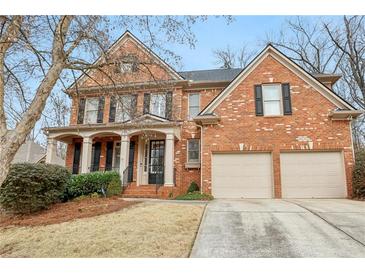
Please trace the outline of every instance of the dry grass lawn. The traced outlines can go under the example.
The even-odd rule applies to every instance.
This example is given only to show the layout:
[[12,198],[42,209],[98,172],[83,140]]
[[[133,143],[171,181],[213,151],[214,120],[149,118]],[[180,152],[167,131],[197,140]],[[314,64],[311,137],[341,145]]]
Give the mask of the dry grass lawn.
[[165,203],[146,203],[138,204],[114,213],[62,223],[43,226],[27,227],[14,227],[0,228],[0,257],[130,257],[187,257],[191,249],[201,218],[204,209],[204,205],[196,205]]

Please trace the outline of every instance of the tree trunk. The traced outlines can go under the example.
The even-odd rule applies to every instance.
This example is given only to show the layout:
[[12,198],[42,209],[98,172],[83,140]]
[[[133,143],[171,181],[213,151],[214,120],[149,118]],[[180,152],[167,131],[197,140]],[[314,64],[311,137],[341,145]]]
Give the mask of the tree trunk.
[[20,136],[14,131],[9,131],[3,136],[1,136],[0,147],[0,186],[4,181],[9,171],[11,163],[14,158],[15,155],[19,148],[24,142],[26,138],[26,135]]

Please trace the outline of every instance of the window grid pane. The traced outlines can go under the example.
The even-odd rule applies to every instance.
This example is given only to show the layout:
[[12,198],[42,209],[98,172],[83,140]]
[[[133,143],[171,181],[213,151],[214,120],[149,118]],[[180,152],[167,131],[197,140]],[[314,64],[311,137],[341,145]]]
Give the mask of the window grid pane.
[[192,140],[188,140],[188,162],[193,162],[195,163],[200,161],[200,144],[199,139],[190,139]]
[[191,119],[195,117],[199,114],[200,110],[200,95],[198,94],[189,94],[189,119]]
[[151,94],[150,105],[150,113],[161,117],[165,117],[166,115],[166,95],[164,94]]
[[281,85],[263,85],[262,87],[263,95],[264,115],[268,116],[272,115],[272,116],[276,115],[280,115],[282,114],[281,105]]
[[85,115],[84,119],[85,123],[91,124],[96,123],[97,119],[98,107],[99,99],[97,98],[88,98],[86,101],[86,107],[85,105],[86,110],[85,111]]
[[131,113],[133,112],[132,107],[132,96],[130,95],[123,95],[118,99],[116,117],[116,121],[119,122],[123,122],[127,121],[131,119]]

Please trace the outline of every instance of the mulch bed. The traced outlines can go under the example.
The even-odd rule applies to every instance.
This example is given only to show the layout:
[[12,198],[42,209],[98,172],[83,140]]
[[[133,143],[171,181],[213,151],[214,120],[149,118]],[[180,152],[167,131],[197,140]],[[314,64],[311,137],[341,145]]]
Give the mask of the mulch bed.
[[76,219],[91,217],[114,212],[138,203],[139,202],[126,201],[116,196],[117,197],[103,198],[89,198],[78,201],[72,201],[64,203],[53,204],[49,209],[29,215],[13,215],[0,212],[0,227],[13,226],[33,226],[55,224],[70,221]]

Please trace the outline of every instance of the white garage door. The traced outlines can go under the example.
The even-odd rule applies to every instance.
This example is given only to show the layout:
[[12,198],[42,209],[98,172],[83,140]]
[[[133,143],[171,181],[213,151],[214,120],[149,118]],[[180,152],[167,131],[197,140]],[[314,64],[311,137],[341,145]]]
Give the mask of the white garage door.
[[297,153],[282,153],[280,157],[281,161],[281,173],[282,195],[283,198],[341,198],[346,197],[346,188],[343,161],[343,155],[339,152],[299,152]]
[[212,154],[212,193],[215,198],[273,198],[272,175],[272,166],[271,155],[268,153],[257,153],[253,154]]

